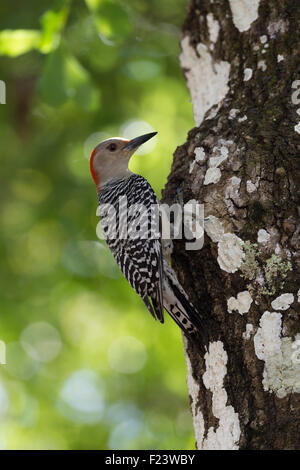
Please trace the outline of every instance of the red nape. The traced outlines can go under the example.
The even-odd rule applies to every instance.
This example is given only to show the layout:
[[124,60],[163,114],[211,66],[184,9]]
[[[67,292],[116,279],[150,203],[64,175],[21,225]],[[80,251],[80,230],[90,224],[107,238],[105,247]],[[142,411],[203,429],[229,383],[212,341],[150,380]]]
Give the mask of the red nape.
[[96,152],[96,149],[94,149],[91,154],[90,161],[90,169],[92,177],[96,185],[97,188],[99,184],[99,176],[95,170],[94,171],[93,163]]

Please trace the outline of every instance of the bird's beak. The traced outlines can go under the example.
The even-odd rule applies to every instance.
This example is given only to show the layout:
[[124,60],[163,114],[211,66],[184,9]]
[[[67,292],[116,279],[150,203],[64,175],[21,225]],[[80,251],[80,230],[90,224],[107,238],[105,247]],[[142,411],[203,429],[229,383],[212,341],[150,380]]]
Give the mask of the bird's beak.
[[136,150],[139,146],[147,141],[153,137],[157,134],[157,132],[153,132],[151,133],[145,134],[141,136],[135,138],[131,140],[127,143],[125,145],[123,148],[123,150]]

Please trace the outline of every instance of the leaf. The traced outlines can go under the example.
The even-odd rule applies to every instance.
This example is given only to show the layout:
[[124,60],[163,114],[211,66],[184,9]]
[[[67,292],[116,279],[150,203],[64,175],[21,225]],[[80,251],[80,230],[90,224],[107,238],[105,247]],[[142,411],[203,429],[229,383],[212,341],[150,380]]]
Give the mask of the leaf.
[[39,44],[41,36],[40,32],[36,30],[21,30],[4,30],[0,32],[0,55],[6,55],[12,57],[16,57],[29,51],[33,49],[39,48]]
[[89,8],[93,13],[95,17],[95,23],[99,34],[108,40],[114,42],[121,42],[132,33],[132,28],[126,11],[123,7],[112,0],[85,0]]
[[99,105],[99,92],[93,84],[89,74],[73,55],[69,54],[60,47],[49,54],[45,66],[40,82],[40,88],[42,96],[47,103],[53,106],[59,106],[70,100],[74,101],[82,109],[90,111],[96,109]]
[[11,30],[4,30],[0,32],[0,55],[6,55],[12,57],[16,57],[32,50],[37,49],[44,53],[48,53],[54,49],[59,45],[62,30],[66,22],[69,10],[69,0],[65,0],[65,4],[60,10],[49,10],[41,17],[42,31],[25,29]]
[[64,7],[57,11],[49,10],[43,15],[41,19],[42,29],[42,33],[39,47],[40,51],[44,53],[48,53],[55,49],[59,45],[61,36],[61,32],[65,25],[68,16],[69,10],[69,0]]
[[65,72],[66,82],[68,90],[72,90],[73,97],[77,104],[82,108],[87,110],[91,110],[97,108],[98,104],[99,92],[94,87],[88,73],[81,65],[74,56],[69,55],[66,60],[66,65]]
[[66,101],[68,97],[66,88],[64,82],[64,57],[61,49],[58,49],[53,52],[49,54],[39,83],[42,96],[45,101],[49,104],[53,106],[57,106],[61,105]]

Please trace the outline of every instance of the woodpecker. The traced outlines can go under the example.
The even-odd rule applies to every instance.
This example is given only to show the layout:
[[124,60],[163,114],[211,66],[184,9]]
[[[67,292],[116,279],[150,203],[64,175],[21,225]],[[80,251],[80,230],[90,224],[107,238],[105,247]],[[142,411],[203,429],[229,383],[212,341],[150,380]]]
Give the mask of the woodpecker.
[[140,146],[158,133],[153,132],[130,140],[114,137],[103,141],[93,149],[90,159],[90,166],[91,174],[96,186],[102,226],[104,237],[113,255],[123,274],[133,288],[143,301],[153,317],[164,324],[164,308],[186,335],[202,348],[207,346],[207,340],[201,316],[192,304],[178,280],[176,275],[163,254],[159,213],[153,209],[159,207],[159,202],[151,186],[146,179],[139,175],[132,173],[128,168],[128,164],[131,157]]

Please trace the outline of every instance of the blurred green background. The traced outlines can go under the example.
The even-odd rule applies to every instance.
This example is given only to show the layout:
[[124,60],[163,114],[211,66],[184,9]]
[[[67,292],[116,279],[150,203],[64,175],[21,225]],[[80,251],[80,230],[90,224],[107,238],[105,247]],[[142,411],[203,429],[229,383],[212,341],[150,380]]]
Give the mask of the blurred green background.
[[0,365],[0,449],[194,449],[194,440],[186,382],[186,371],[180,331],[167,317],[165,326],[153,321],[142,302],[122,277],[104,243],[97,239],[96,192],[89,171],[89,156],[92,148],[104,138],[119,135],[129,138],[154,129],[160,133],[132,158],[131,169],[147,177],[159,196],[169,174],[174,149],[185,140],[187,131],[194,125],[188,92],[178,63],[180,28],[185,16],[186,0],[62,0],[11,0],[0,3],[0,79],[6,83],[6,104],[0,104],[1,200],[1,269],[0,339],[6,343],[7,365]]

